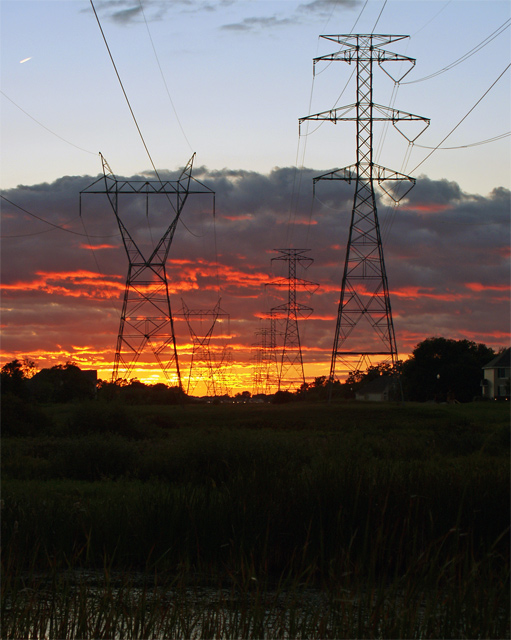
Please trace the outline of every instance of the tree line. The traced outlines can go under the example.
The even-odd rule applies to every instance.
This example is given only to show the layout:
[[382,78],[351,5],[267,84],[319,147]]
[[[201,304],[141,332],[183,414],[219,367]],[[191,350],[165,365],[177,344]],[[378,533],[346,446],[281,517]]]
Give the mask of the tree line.
[[[418,344],[413,351],[411,357],[392,366],[386,363],[373,366],[364,371],[353,371],[343,383],[336,381],[331,384],[326,376],[317,377],[313,382],[304,384],[295,392],[279,391],[271,397],[272,402],[281,403],[300,400],[351,399],[369,382],[382,377],[397,381],[393,399],[423,402],[468,402],[481,396],[482,369],[496,354],[492,348],[466,340],[457,340],[440,337],[430,337]],[[99,398],[107,401],[120,400],[128,404],[179,404],[191,400],[181,388],[168,386],[162,383],[147,385],[135,379],[110,382],[96,379],[95,372],[82,370],[74,363],[70,362],[37,371],[35,364],[27,358],[14,360],[4,365],[0,373],[2,394],[42,403],[49,402],[70,402]],[[251,394],[247,391],[236,395],[243,399],[249,399]]]

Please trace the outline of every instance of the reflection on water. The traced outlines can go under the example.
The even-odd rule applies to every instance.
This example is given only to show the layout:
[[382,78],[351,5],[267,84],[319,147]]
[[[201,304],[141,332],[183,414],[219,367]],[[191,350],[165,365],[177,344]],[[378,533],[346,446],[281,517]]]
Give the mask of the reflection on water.
[[67,638],[117,639],[176,638],[182,639],[309,638],[483,637],[479,630],[493,628],[492,637],[509,637],[509,604],[506,598],[486,599],[483,607],[468,606],[459,590],[431,589],[427,592],[416,589],[400,590],[395,586],[337,588],[323,591],[298,582],[263,587],[255,578],[238,579],[216,586],[196,578],[164,581],[142,574],[121,575],[74,571],[49,577],[33,575],[2,583],[2,638],[37,638],[43,640],[55,640]]

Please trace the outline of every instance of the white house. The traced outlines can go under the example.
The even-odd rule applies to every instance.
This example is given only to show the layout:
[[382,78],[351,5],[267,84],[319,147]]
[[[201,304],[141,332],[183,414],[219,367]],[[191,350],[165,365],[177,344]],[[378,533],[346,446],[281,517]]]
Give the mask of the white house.
[[482,391],[483,397],[490,399],[509,399],[510,395],[511,359],[511,348],[507,348],[493,359],[489,363],[483,367],[484,379],[482,382]]
[[390,376],[380,376],[372,380],[361,387],[355,394],[357,400],[382,402],[387,401],[390,399],[395,382]]

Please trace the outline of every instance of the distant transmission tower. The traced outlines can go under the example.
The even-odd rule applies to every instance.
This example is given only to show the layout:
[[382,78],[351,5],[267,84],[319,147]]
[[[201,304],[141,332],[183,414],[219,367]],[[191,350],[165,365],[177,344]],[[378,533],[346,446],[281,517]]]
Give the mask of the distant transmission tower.
[[[338,359],[349,370],[359,370],[372,364],[372,359],[397,363],[397,350],[381,236],[377,213],[374,183],[378,184],[396,203],[405,196],[415,183],[413,178],[373,163],[373,123],[390,121],[411,144],[429,125],[429,119],[373,103],[373,62],[377,63],[394,82],[399,83],[415,65],[415,59],[386,51],[380,47],[409,36],[371,34],[367,35],[325,35],[321,37],[342,45],[338,52],[313,59],[314,69],[317,61],[342,61],[356,64],[357,78],[357,92],[356,103],[302,118],[300,124],[306,120],[350,121],[356,122],[357,138],[357,163],[314,178],[314,184],[320,180],[342,180],[355,183],[355,192],[345,260],[330,371],[330,381],[334,381]],[[364,317],[376,333],[375,340],[368,341],[366,335],[356,341],[351,334]],[[417,121],[421,123],[419,132],[413,138],[405,135],[397,126],[399,121]],[[393,78],[383,64],[388,62],[404,62],[408,67],[398,79]],[[385,189],[381,184],[386,181],[408,181],[407,190],[398,197],[396,188]]]
[[[182,388],[166,269],[166,263],[177,224],[189,194],[213,194],[213,191],[192,177],[193,155],[177,181],[130,181],[117,179],[103,156],[101,155],[104,175],[83,191],[80,196],[87,194],[106,194],[117,221],[129,263],[112,376],[113,381],[129,377],[145,348],[149,345],[167,381]],[[142,215],[149,221],[149,200],[156,196],[164,196],[164,205],[169,207],[170,223],[158,241],[151,243],[151,248],[142,250],[142,239],[135,238],[135,229],[140,237],[139,220],[132,227],[120,216],[120,204],[121,196],[125,201],[127,196],[144,197],[145,205]]]
[[312,313],[313,309],[297,302],[297,288],[301,288],[313,293],[319,285],[296,277],[297,264],[308,267],[312,264],[313,259],[305,256],[306,249],[276,249],[281,255],[272,259],[272,261],[284,261],[288,263],[288,277],[280,278],[268,284],[271,286],[286,287],[288,292],[288,302],[271,309],[271,313],[277,316],[283,316],[285,320],[285,327],[284,340],[278,382],[278,390],[300,387],[305,381],[302,354],[298,328],[298,319],[307,317]]
[[[215,396],[223,392],[224,385],[220,380],[221,376],[217,375],[223,362],[218,363],[211,352],[210,344],[217,319],[229,316],[220,307],[220,299],[212,310],[190,310],[182,299],[182,309],[189,328],[193,348],[189,371],[187,394],[192,393],[200,381],[204,382],[206,389],[206,394]],[[202,327],[204,319],[208,319],[208,324],[205,330],[197,331],[198,324]]]
[[276,334],[276,319],[274,314],[270,313],[268,317],[269,323],[269,328],[263,328],[255,333],[259,338],[259,342],[254,345],[256,347],[255,358],[255,366],[253,390],[254,395],[261,393],[268,395],[274,392],[278,387],[279,372],[278,368]]

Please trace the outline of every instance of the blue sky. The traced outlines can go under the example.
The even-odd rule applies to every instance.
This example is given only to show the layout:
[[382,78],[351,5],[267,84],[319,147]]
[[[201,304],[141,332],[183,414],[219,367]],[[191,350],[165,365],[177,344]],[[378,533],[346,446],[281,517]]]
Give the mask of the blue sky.
[[[349,33],[356,22],[356,31],[411,35],[410,39],[387,48],[417,59],[417,65],[395,95],[394,107],[431,118],[431,127],[417,142],[434,148],[467,113],[509,63],[510,28],[464,62],[428,81],[414,82],[449,65],[481,43],[511,18],[508,1],[364,1],[224,0],[143,1],[144,15],[137,0],[97,0],[95,5],[131,104],[157,168],[173,169],[183,165],[194,150],[197,154],[197,162],[211,169],[230,168],[267,172],[273,168],[301,164],[322,170],[348,165],[354,160],[354,135],[351,126],[326,123],[314,134],[298,139],[298,117],[332,108],[353,71],[347,63],[321,64],[313,85],[311,58],[335,51],[335,44],[317,38],[321,33]],[[1,0],[2,92],[40,123],[82,151],[45,130],[2,95],[2,187],[50,181],[64,175],[95,175],[101,167],[96,153],[101,150],[117,173],[130,174],[151,168],[123,96],[89,2],[78,0]],[[487,145],[435,152],[419,169],[430,177],[455,180],[465,189],[484,194],[509,181],[509,138]],[[467,145],[509,132],[509,72],[442,146]],[[407,147],[406,141],[392,131],[387,135],[379,163],[400,170]],[[386,105],[393,97],[394,84],[378,69],[375,73],[375,102]],[[414,147],[406,169],[412,170],[429,151]],[[337,104],[349,104],[355,100],[354,78]],[[153,49],[153,43],[167,86],[164,82]],[[179,119],[168,98],[167,87]]]

